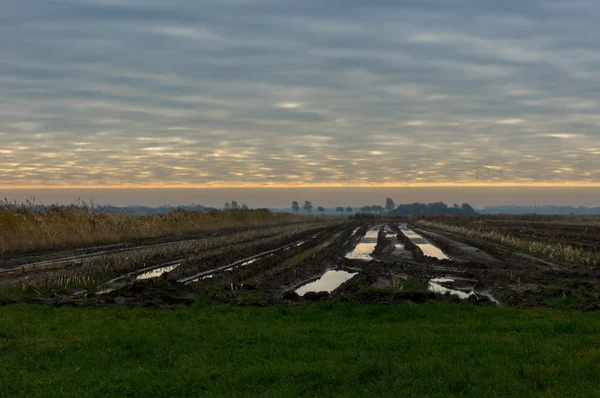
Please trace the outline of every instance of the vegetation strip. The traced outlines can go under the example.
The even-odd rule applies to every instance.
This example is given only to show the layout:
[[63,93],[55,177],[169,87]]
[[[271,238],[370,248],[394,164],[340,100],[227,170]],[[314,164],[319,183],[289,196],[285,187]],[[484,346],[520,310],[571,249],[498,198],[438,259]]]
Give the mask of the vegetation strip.
[[84,246],[116,244],[133,240],[185,235],[191,233],[212,232],[219,230],[234,228],[246,228],[273,225],[294,224],[317,220],[312,216],[300,216],[289,214],[272,213],[266,209],[199,212],[173,209],[166,214],[143,215],[119,214],[98,210],[95,205],[82,202],[74,205],[62,206],[21,205],[0,202],[0,255],[13,253],[75,248]]
[[281,251],[312,239],[316,238],[316,236],[311,237],[313,238],[303,239],[275,249],[257,254],[234,262],[230,264],[226,265],[213,269],[201,272],[189,277],[179,279],[178,282],[183,283],[188,283],[202,276],[225,270],[228,268],[237,266],[246,262],[274,253]]
[[568,245],[557,243],[548,244],[543,242],[528,240],[491,230],[492,231],[481,229],[477,230],[464,227],[451,225],[439,222],[434,222],[423,220],[416,222],[421,226],[460,234],[464,236],[489,240],[510,247],[532,253],[541,255],[571,263],[592,266],[596,266],[600,265],[600,253],[596,252],[591,252]]

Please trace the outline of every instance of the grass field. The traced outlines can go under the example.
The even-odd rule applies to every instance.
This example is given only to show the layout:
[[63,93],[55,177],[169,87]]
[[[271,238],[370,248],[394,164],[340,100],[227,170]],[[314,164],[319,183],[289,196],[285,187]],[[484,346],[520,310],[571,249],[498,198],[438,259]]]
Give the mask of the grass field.
[[106,308],[100,309],[17,305],[0,307],[0,396],[265,396],[564,396],[597,396],[600,389],[600,325],[597,314],[554,311],[480,307],[448,304],[377,306],[330,302],[306,307],[245,308],[224,306],[212,307],[198,306],[173,310]]

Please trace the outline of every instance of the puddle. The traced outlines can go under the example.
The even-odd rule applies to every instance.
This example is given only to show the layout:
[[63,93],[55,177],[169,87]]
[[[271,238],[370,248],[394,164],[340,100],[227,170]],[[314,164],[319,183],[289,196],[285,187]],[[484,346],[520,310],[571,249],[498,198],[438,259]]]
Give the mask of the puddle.
[[479,295],[487,298],[496,305],[501,306],[501,303],[491,294],[491,290],[479,291],[472,289],[468,293],[460,290],[448,288],[441,285],[441,283],[453,283],[458,280],[459,281],[474,281],[473,279],[465,278],[458,278],[440,277],[431,279],[428,286],[428,290],[435,293],[442,294],[447,294],[454,295],[462,299],[466,299],[474,295],[476,297]]
[[348,259],[352,259],[365,261],[369,261],[373,259],[371,255],[375,249],[377,243],[380,226],[377,226],[370,229],[351,252],[347,253],[345,257]]
[[[437,294],[441,294],[443,295],[447,294],[456,296],[462,299],[466,299],[476,294],[474,291],[468,293],[458,290],[447,288],[437,283],[432,279],[428,285],[428,290]],[[443,278],[438,278],[438,280],[443,279],[445,280],[439,282],[453,282],[453,279]]]
[[432,280],[430,281],[437,283],[454,282],[455,280],[451,278],[443,277],[439,278],[430,279]]
[[168,266],[155,269],[141,274],[136,277],[136,280],[142,280],[155,278],[159,277],[164,274],[172,271],[177,268],[180,264],[176,264],[174,265]]
[[403,234],[407,237],[416,245],[421,249],[424,255],[430,257],[435,258],[441,260],[450,260],[450,258],[444,254],[441,250],[432,244],[420,235],[409,229],[402,228],[401,230]]
[[[249,265],[261,260],[272,257],[274,255],[272,254],[266,256],[249,260],[242,263],[240,265],[234,266],[224,269],[225,272],[232,272],[232,271],[241,267]],[[285,249],[289,251],[290,248]],[[209,276],[212,278],[213,274]],[[206,277],[201,278],[205,280]]]
[[306,284],[302,286],[295,291],[299,296],[304,296],[308,292],[323,292],[321,291],[331,292],[337,288],[342,284],[358,274],[358,272],[354,273],[343,271],[332,270],[327,272],[317,280]]
[[353,259],[358,260],[369,261],[374,258],[370,255],[374,250],[375,245],[368,243],[359,243],[352,252],[347,253],[345,257],[348,259]]
[[392,238],[390,239],[395,239],[397,237],[397,233],[391,232],[387,232],[386,230],[386,234],[385,237],[389,239]]
[[353,236],[357,233],[360,228],[361,227],[357,227],[352,233],[351,236]]

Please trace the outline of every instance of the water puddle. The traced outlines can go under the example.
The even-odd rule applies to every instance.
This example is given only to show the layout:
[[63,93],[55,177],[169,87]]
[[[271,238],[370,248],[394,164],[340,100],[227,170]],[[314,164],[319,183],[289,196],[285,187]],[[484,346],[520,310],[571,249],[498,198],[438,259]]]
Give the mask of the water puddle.
[[432,244],[420,235],[409,229],[402,228],[401,230],[403,234],[407,237],[416,245],[420,248],[424,255],[430,257],[435,258],[441,260],[450,260],[450,258],[444,254],[441,250]]
[[306,284],[302,286],[295,291],[299,296],[304,296],[308,292],[331,292],[353,277],[358,274],[358,272],[354,273],[347,272],[345,271],[331,270],[327,272],[317,280]]
[[445,277],[439,277],[441,278],[437,278],[431,279],[432,282],[439,283],[451,283],[455,281],[454,279]]
[[348,259],[352,259],[365,261],[369,261],[373,259],[371,255],[375,249],[377,243],[380,226],[377,226],[370,229],[351,252],[347,253],[345,257]]
[[441,285],[440,283],[451,283],[455,280],[448,278],[434,278],[436,279],[431,279],[428,285],[428,290],[434,293],[439,294],[445,295],[447,294],[456,296],[462,299],[467,299],[475,294],[474,290],[468,293],[459,290],[453,289],[448,288]]
[[491,294],[491,290],[477,291],[472,287],[457,288],[453,289],[442,285],[443,284],[452,284],[457,281],[468,282],[476,282],[476,280],[468,278],[439,277],[431,279],[428,285],[428,290],[435,293],[444,295],[448,294],[456,296],[462,299],[466,299],[472,296],[476,297],[481,296],[485,297],[495,304],[501,307],[501,303]]
[[[273,254],[272,254],[259,258],[254,258],[250,260],[244,262],[238,265],[229,267],[222,270],[225,272],[232,272],[237,269],[254,263],[258,261],[258,260],[262,260],[273,256]],[[198,282],[199,280],[212,279],[214,276],[214,274],[210,274],[204,276],[200,278],[197,278],[188,283]]]
[[368,243],[359,243],[354,249],[354,250],[346,254],[345,258],[350,259],[368,261],[372,260],[374,258],[370,255],[374,250],[375,245]]
[[142,280],[155,278],[159,277],[164,274],[172,271],[177,268],[180,264],[174,264],[174,265],[158,268],[149,271],[141,274],[136,277],[136,280]]

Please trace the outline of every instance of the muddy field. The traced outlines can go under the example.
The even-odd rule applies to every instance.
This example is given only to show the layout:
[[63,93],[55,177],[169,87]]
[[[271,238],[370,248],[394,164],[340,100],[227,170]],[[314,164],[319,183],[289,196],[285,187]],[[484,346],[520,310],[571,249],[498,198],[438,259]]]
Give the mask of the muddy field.
[[[240,305],[271,305],[277,303],[299,304],[331,299],[378,303],[407,302],[420,303],[437,300],[448,300],[494,306],[543,306],[582,310],[598,310],[600,288],[598,268],[564,263],[528,253],[488,240],[480,239],[397,219],[331,221],[239,231],[234,230],[211,236],[191,236],[179,240],[128,245],[124,244],[80,251],[13,256],[0,259],[0,290],[3,304],[26,301],[62,305],[102,306],[115,305],[160,307],[191,304],[199,300],[209,304],[226,303]],[[553,224],[523,220],[509,222],[491,220],[486,227],[501,229],[503,233],[531,239],[542,239],[546,242],[571,242],[586,250],[596,250],[599,244],[600,230],[595,224]],[[476,221],[470,219],[453,222],[465,225]]]

